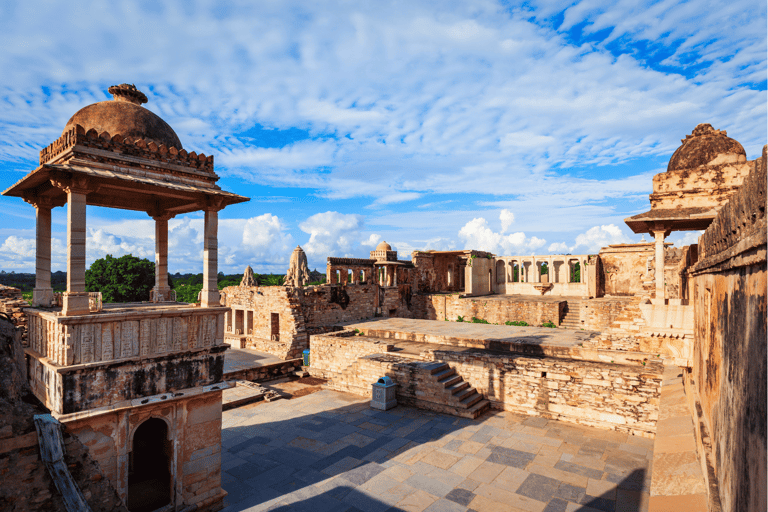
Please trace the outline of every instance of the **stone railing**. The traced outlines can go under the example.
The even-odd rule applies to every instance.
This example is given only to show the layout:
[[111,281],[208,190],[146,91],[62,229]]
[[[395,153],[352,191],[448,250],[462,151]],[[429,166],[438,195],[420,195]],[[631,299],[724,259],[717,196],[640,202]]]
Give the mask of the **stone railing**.
[[[588,296],[589,290],[587,266],[589,259],[589,255],[543,255],[539,256],[506,256],[494,258],[494,285],[496,293],[508,294],[537,295]],[[580,268],[580,281],[573,281],[572,277],[577,262]],[[541,264],[547,264],[547,274],[541,274]]]
[[[88,292],[89,304],[89,312],[98,312],[102,311],[103,307],[103,301],[101,292]],[[52,301],[50,305],[57,307],[63,307],[63,300],[65,292],[54,292]]]
[[37,310],[29,310],[29,347],[40,355],[61,366],[103,362],[140,357],[151,357],[212,347],[224,343],[224,309],[215,311],[186,308],[173,309],[125,311],[118,313],[71,317],[58,316],[54,313]]
[[154,303],[159,302],[177,302],[176,295],[176,290],[169,290],[164,294],[158,294],[154,289],[150,289],[150,296],[149,301]]

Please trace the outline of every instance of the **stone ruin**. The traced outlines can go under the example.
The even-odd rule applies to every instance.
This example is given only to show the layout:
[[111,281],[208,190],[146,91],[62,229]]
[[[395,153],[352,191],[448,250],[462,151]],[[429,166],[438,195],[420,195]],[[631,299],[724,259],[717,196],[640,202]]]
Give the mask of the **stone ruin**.
[[251,287],[258,286],[258,283],[254,276],[253,269],[248,265],[245,270],[239,286],[242,287]]
[[310,280],[310,276],[306,254],[300,246],[297,246],[291,254],[289,266],[285,280],[285,285],[288,286],[300,287],[306,285]]
[[[32,393],[62,426],[73,478],[96,510],[135,509],[142,485],[153,479],[167,481],[157,507],[217,510],[223,501],[220,478],[222,365],[226,343],[257,349],[292,361],[311,348],[311,375],[328,379],[328,388],[370,396],[372,382],[385,374],[397,382],[399,403],[474,418],[490,407],[656,438],[651,504],[688,497],[717,511],[765,510],[766,493],[766,401],[766,294],[766,155],[748,162],[742,145],[706,124],[697,126],[671,158],[667,171],[654,177],[650,211],[625,219],[632,231],[653,234],[654,242],[611,245],[592,255],[501,256],[482,251],[416,251],[405,261],[384,241],[366,258],[327,258],[327,284],[310,287],[306,256],[299,246],[294,250],[284,286],[259,287],[249,266],[239,286],[217,291],[217,212],[226,205],[248,200],[217,187],[212,157],[185,151],[171,127],[140,105],[148,99],[132,85],[111,86],[114,100],[85,107],[70,119],[59,139],[40,152],[40,167],[3,193],[23,198],[37,209],[37,277],[32,307],[21,309],[17,292],[4,291],[0,309],[13,320],[0,319],[0,334],[11,341],[0,347],[4,383],[0,401],[4,418],[15,418]],[[92,298],[84,290],[85,205],[144,209],[156,222],[156,304],[91,311]],[[41,449],[27,419],[0,424],[0,504],[16,506],[29,495],[31,507],[57,507],[50,480],[37,455]],[[172,296],[167,289],[167,221],[176,214],[205,210],[204,289],[196,306],[159,301]],[[69,211],[67,290],[57,308],[50,285],[50,209],[66,204]],[[672,231],[706,229],[698,243],[678,250],[664,240]],[[673,417],[690,426],[680,431],[670,427]],[[468,321],[498,325],[457,325]],[[692,484],[693,473],[706,485]]]

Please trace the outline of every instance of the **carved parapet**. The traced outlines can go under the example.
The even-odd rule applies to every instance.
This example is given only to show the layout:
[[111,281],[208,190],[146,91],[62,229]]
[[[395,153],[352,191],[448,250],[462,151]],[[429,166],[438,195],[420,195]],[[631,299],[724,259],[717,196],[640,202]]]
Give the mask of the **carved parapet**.
[[77,125],[67,130],[55,141],[40,151],[39,161],[40,165],[53,162],[57,157],[76,145],[88,148],[106,150],[116,153],[116,159],[121,155],[134,156],[176,165],[187,167],[213,175],[214,169],[213,155],[198,154],[173,147],[167,147],[162,144],[158,146],[155,142],[142,139],[133,140],[118,134],[98,133],[93,128],[87,132],[81,125]]
[[217,312],[185,308],[176,310],[144,310],[114,314],[104,312],[99,315],[88,315],[77,317],[65,317],[37,310],[28,310],[30,330],[30,348],[43,357],[61,366],[111,361],[139,357],[154,357],[223,345],[224,329],[223,310]]

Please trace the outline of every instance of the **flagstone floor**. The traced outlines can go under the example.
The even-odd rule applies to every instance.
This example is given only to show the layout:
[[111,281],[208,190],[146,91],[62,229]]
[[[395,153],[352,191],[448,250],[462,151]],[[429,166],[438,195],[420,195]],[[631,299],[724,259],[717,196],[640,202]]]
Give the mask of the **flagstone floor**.
[[325,390],[304,397],[230,410],[223,413],[222,442],[222,486],[228,493],[225,511],[356,511],[373,512],[396,511],[447,511],[610,512],[647,510],[653,440],[494,410],[473,421],[401,406],[385,412],[370,409],[366,399],[353,395]]

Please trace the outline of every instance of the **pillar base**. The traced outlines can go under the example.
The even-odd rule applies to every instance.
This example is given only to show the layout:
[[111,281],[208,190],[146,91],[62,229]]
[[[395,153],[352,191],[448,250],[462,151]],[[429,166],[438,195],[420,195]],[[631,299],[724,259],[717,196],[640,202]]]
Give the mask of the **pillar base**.
[[171,288],[167,287],[161,288],[153,287],[150,291],[150,302],[168,302],[173,301],[171,298]]
[[202,307],[215,307],[221,305],[221,298],[220,294],[218,290],[209,290],[203,289],[200,293],[200,301]]
[[651,300],[650,298],[651,304],[658,305],[666,305],[666,303],[667,303],[665,298],[652,298]]
[[64,316],[86,315],[90,313],[89,300],[89,292],[65,292],[63,295],[63,306],[61,315]]
[[50,307],[52,304],[54,296],[53,288],[33,288],[33,294],[32,305],[35,306]]

